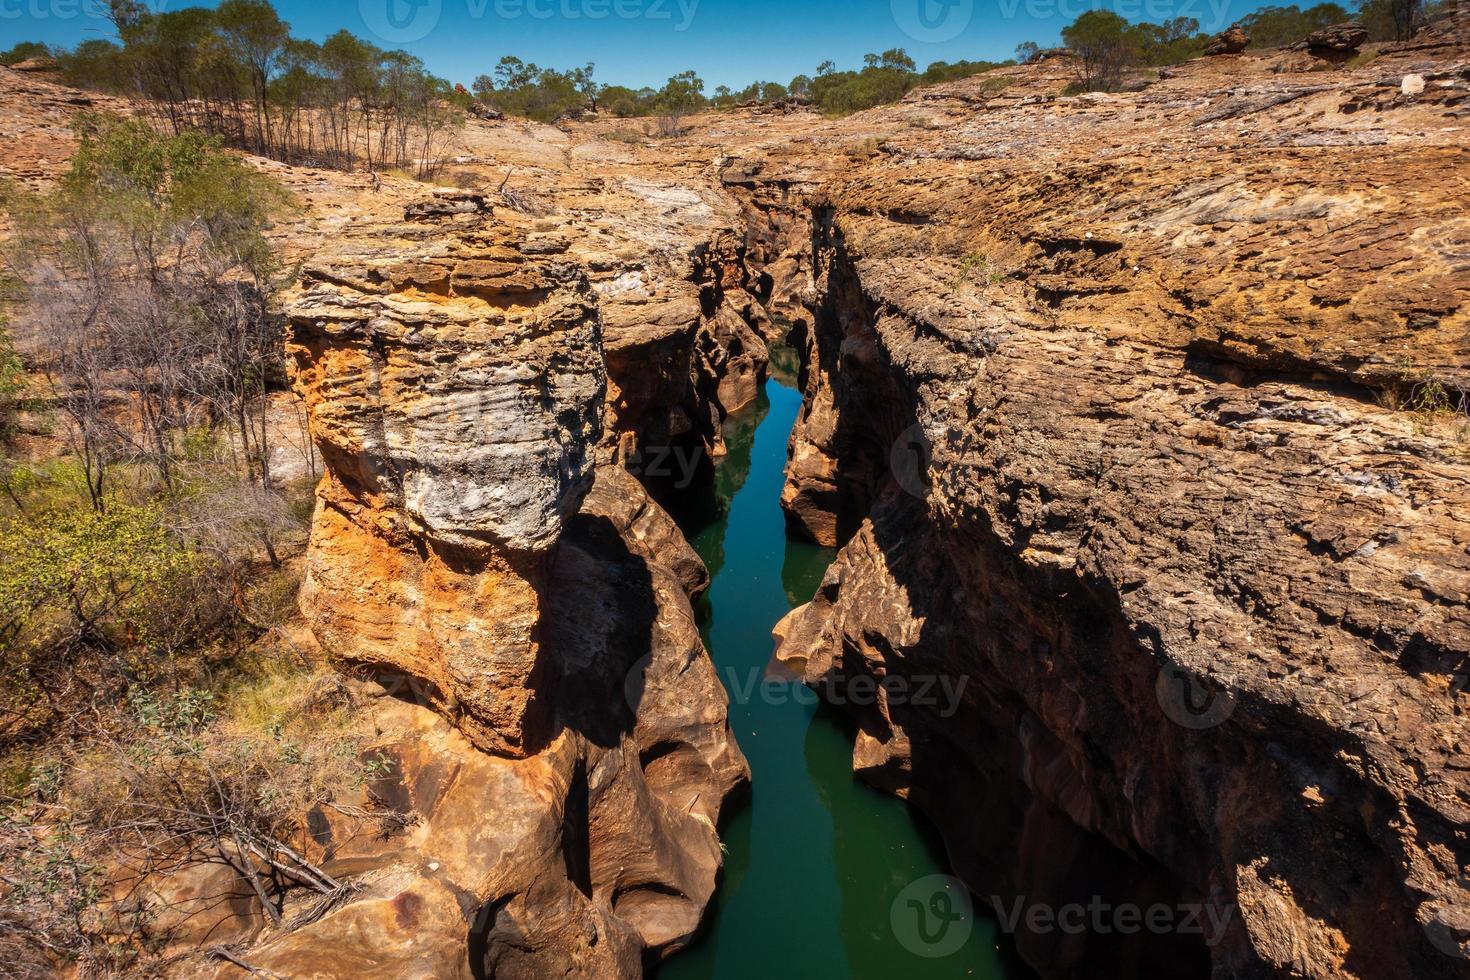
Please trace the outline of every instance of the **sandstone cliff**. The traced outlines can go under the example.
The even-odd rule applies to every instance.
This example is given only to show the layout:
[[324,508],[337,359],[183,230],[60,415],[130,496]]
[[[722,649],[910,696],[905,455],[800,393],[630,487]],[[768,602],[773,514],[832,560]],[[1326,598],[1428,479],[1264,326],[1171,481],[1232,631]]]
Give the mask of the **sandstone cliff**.
[[[634,375],[604,368],[604,337],[632,348],[627,322],[606,328],[598,293],[559,237],[539,233],[513,213],[496,215],[475,195],[453,194],[410,207],[405,222],[348,240],[310,264],[290,305],[293,372],[325,464],[302,604],[326,653],[418,705],[387,708],[397,740],[385,747],[396,777],[387,794],[422,823],[400,842],[335,847],[333,818],[316,834],[328,868],[347,860],[372,883],[343,908],[250,952],[251,965],[293,975],[460,975],[471,969],[498,976],[639,975],[643,962],[687,943],[713,890],[721,858],[714,827],[724,802],[748,777],[725,721],[725,697],[698,636],[689,602],[707,583],[706,572],[667,516],[622,467],[595,464],[606,416],[609,445],[640,431],[626,421]],[[716,426],[723,402],[748,397],[727,346],[698,346],[706,334],[733,347],[745,332],[715,303],[707,333],[694,284],[686,307],[671,307],[664,342],[683,379],[701,382]],[[670,397],[655,376],[640,383],[670,406],[691,395]]]
[[[276,229],[284,254],[307,262],[290,304],[292,369],[325,462],[303,603],[325,655],[365,680],[351,694],[386,766],[361,797],[310,815],[310,857],[354,884],[327,908],[279,895],[294,930],[268,930],[246,894],[208,941],[238,940],[248,963],[289,976],[630,975],[687,943],[716,884],[719,812],[746,774],[689,607],[708,575],[643,485],[665,491],[684,477],[670,454],[707,469],[724,416],[755,398],[771,341],[788,333],[804,351],[805,407],[791,446],[784,500],[793,530],[843,548],[813,601],[780,624],[780,655],[816,684],[830,676],[967,680],[960,712],[949,717],[890,691],[859,716],[854,768],[925,810],[943,832],[954,866],[984,900],[1203,902],[1226,917],[1218,945],[1192,937],[1019,935],[1022,953],[1046,975],[1467,976],[1470,912],[1465,679],[1470,648],[1470,463],[1456,401],[1468,387],[1467,44],[1440,32],[1351,69],[1322,72],[1306,52],[1245,53],[1172,67],[1131,95],[1060,96],[1072,75],[1063,57],[913,92],[905,101],[838,121],[740,110],[696,117],[684,137],[630,144],[614,120],[562,127],[471,122],[452,179],[470,191],[429,196],[421,184],[261,163],[297,192],[303,216]],[[42,185],[71,150],[63,121],[78,96],[50,83],[0,70],[6,117],[22,119],[9,174]],[[401,820],[381,837],[360,814],[385,803]]]
[[[1470,653],[1470,433],[1458,399],[1470,384],[1470,278],[1465,101],[1469,82],[1463,41],[1385,52],[1367,69],[1331,80],[1258,70],[1278,62],[1193,61],[1139,94],[1052,100],[1021,95],[942,130],[890,138],[872,163],[828,185],[813,205],[818,287],[802,417],[792,441],[784,500],[794,529],[843,548],[813,601],[781,623],[779,655],[815,684],[833,678],[969,678],[961,711],[946,718],[885,688],[873,708],[859,711],[854,767],[873,783],[907,796],[940,826],[956,867],[978,893],[1055,904],[1087,900],[1202,902],[1231,916],[1217,946],[1186,937],[1017,934],[1021,952],[1047,975],[1466,976],[1470,914],[1465,670]],[[1449,412],[1426,405],[1425,392],[1454,392]]]

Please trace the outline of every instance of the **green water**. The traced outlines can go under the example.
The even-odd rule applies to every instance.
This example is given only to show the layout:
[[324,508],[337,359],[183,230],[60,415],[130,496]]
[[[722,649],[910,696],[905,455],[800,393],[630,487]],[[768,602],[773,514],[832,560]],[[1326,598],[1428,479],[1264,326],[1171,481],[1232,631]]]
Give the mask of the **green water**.
[[730,721],[753,772],[752,798],[729,813],[721,832],[728,849],[723,880],[698,941],[659,968],[658,980],[778,978],[1013,977],[1019,973],[997,947],[997,923],[987,918],[964,919],[954,926],[970,930],[962,946],[944,956],[916,956],[897,935],[890,914],[897,898],[904,915],[902,891],[913,882],[945,871],[941,853],[904,802],[859,784],[851,774],[851,736],[832,709],[817,706],[805,687],[775,682],[742,695],[762,675],[774,649],[770,629],[788,610],[812,597],[833,552],[787,538],[779,502],[787,439],[800,404],[799,393],[778,377],[768,381],[759,404],[729,419],[725,432],[729,453],[717,466],[713,491],[702,497],[686,491],[670,508],[711,571],[712,585],[699,610],[706,644],[731,697]]

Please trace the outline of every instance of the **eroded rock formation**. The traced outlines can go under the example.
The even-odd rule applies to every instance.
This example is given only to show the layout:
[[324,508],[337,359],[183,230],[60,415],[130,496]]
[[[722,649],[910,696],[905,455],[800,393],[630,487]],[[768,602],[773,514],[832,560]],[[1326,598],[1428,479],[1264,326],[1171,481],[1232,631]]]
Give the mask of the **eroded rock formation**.
[[[713,890],[721,859],[715,825],[724,802],[748,777],[725,721],[726,700],[698,635],[689,601],[708,583],[703,565],[636,479],[616,463],[594,464],[599,449],[638,429],[621,423],[633,367],[604,368],[604,304],[564,241],[457,196],[408,212],[411,221],[354,237],[311,265],[290,305],[292,368],[325,463],[302,604],[326,652],[412,704],[383,701],[372,713],[395,739],[382,748],[392,776],[377,792],[420,822],[398,839],[365,841],[333,809],[312,825],[324,868],[349,866],[368,883],[343,907],[278,939],[267,935],[250,953],[251,965],[289,975],[324,974],[323,949],[332,948],[329,975],[637,976],[646,962],[687,943]],[[670,307],[672,347],[683,345],[682,381],[707,382],[710,412],[751,397],[749,377],[764,369],[763,347],[744,322],[734,324],[722,294],[706,315],[699,302]],[[606,331],[627,346],[629,327],[622,322]]]
[[[1202,903],[1228,918],[1218,938],[1017,932],[1021,952],[1046,975],[1470,976],[1466,673],[1470,660],[1470,473],[1465,418],[1423,410],[1422,392],[1470,388],[1470,269],[1465,260],[1467,150],[1453,121],[1466,97],[1463,46],[1438,51],[1446,83],[1426,97],[1376,98],[1377,76],[1327,88],[1286,81],[1241,83],[1199,61],[1142,94],[993,110],[934,137],[907,133],[816,203],[819,292],[803,415],[793,438],[784,500],[794,528],[843,547],[814,600],[779,625],[779,656],[816,684],[830,677],[887,680],[874,707],[858,710],[854,768],[876,784],[907,796],[940,826],[956,867],[978,893],[1056,905],[1080,901]],[[934,677],[969,680],[953,717],[909,696]],[[1396,81],[1425,54],[1382,54],[1374,74]],[[1373,105],[1371,122],[1338,109],[1360,98]]]

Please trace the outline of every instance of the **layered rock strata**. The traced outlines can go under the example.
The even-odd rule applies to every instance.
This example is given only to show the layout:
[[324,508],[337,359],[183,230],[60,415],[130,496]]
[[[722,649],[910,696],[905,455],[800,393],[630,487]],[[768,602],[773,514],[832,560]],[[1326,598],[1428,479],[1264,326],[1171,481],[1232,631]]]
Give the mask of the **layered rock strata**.
[[[1455,125],[1467,92],[1462,47],[1382,53],[1373,76],[1438,73],[1440,88],[1402,97],[1367,75],[1328,88],[1284,79],[1241,86],[1208,58],[1137,95],[1022,105],[983,114],[934,136],[908,133],[817,201],[814,220],[819,299],[784,499],[794,529],[843,548],[812,602],[781,623],[778,655],[816,684],[878,681],[876,704],[858,709],[854,766],[866,779],[909,798],[939,825],[957,870],[986,902],[1152,904],[1213,908],[1220,930],[1066,933],[1017,925],[1020,951],[1047,976],[1141,975],[1435,977],[1470,976],[1470,781],[1466,774],[1470,606],[1470,425],[1456,399],[1470,386],[1467,151]],[[940,680],[964,691],[956,709],[915,696]]]
[[[628,976],[690,940],[722,863],[715,825],[724,802],[748,777],[725,721],[725,697],[699,638],[689,601],[708,583],[703,565],[636,479],[617,464],[596,465],[610,399],[604,359],[604,305],[585,268],[568,256],[566,242],[515,219],[441,198],[436,206],[411,209],[412,220],[351,239],[309,265],[290,304],[292,370],[325,464],[301,604],[327,654],[402,699],[373,709],[393,778],[376,792],[417,822],[399,838],[363,842],[334,809],[314,816],[314,840],[325,868],[349,868],[367,883],[345,906],[285,936],[265,936],[249,954],[251,966],[290,975]],[[727,352],[717,396],[738,401],[742,384]],[[697,304],[681,326],[691,351],[705,321]],[[708,314],[711,334],[740,335],[716,305]]]

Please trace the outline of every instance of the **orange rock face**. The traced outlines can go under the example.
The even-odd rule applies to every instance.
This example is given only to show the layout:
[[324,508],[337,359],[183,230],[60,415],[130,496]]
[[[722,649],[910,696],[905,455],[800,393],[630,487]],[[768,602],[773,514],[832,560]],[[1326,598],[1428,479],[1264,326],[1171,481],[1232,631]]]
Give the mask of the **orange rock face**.
[[[1193,902],[1225,921],[1214,937],[1077,935],[1017,928],[1020,951],[1047,976],[1104,976],[1124,962],[1140,976],[1466,977],[1470,799],[1465,671],[1470,652],[1470,428],[1460,397],[1470,386],[1470,332],[1465,41],[1443,39],[1384,51],[1368,70],[1332,79],[1261,71],[1272,59],[1199,59],[1137,94],[1007,101],[940,131],[896,135],[872,163],[825,186],[815,209],[818,286],[805,411],[793,439],[785,498],[794,527],[843,548],[813,601],[780,625],[780,655],[818,686],[832,679],[968,682],[952,712],[889,695],[858,714],[857,771],[924,808],[942,829],[954,864],[980,895],[1021,896],[1056,907],[1101,893],[1115,903]],[[1423,71],[1441,86],[1408,95],[1402,77]],[[1425,410],[1423,391],[1450,391],[1453,410]]]
[[[432,701],[484,750],[513,756],[535,751],[548,737],[549,705],[538,693],[545,682],[539,595],[564,520],[577,509],[592,477],[592,447],[598,442],[605,385],[599,319],[585,279],[574,266],[520,253],[516,241],[489,237],[492,217],[472,213],[402,227],[341,248],[309,268],[291,305],[292,329],[287,352],[328,472],[320,487],[302,603],[325,647],[333,656],[421,679]],[[426,240],[458,220],[459,238]]]

